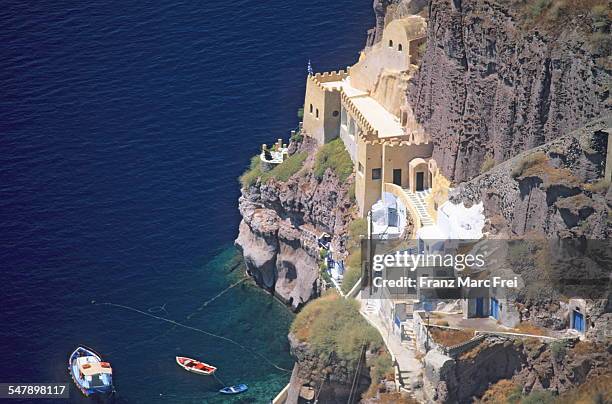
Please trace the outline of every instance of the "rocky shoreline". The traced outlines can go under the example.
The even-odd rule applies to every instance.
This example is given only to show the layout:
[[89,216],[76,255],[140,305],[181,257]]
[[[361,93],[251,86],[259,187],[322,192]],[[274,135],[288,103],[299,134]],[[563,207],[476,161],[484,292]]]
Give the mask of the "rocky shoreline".
[[290,154],[302,152],[309,153],[302,169],[285,182],[272,179],[264,183],[259,180],[248,188],[243,188],[239,203],[242,219],[236,244],[243,254],[248,273],[252,276],[259,285],[277,296],[295,311],[311,299],[319,295],[321,287],[319,283],[319,250],[317,238],[324,232],[332,236],[332,245],[338,251],[342,250],[346,241],[346,229],[354,214],[349,192],[353,181],[351,177],[342,183],[335,173],[328,169],[320,181],[313,173],[316,146],[308,137],[300,141],[295,141],[290,144]]
[[[608,239],[612,231],[609,212],[612,205],[612,191],[600,181],[606,156],[607,137],[612,126],[609,92],[605,87],[610,71],[602,60],[601,50],[588,35],[593,20],[584,13],[547,20],[543,15],[538,26],[518,2],[433,0],[374,0],[376,26],[369,31],[367,47],[380,40],[382,29],[394,19],[417,13],[428,18],[427,45],[417,74],[411,80],[406,92],[407,106],[434,141],[434,159],[455,188],[449,199],[456,203],[484,203],[487,236],[502,238],[522,237],[536,232],[547,237]],[[331,236],[333,250],[341,254],[346,250],[348,226],[356,216],[351,194],[354,176],[343,181],[329,168],[321,177],[314,174],[317,146],[312,138],[298,136],[289,144],[289,154],[307,153],[303,166],[286,180],[268,179],[243,186],[239,204],[242,219],[236,244],[244,256],[248,274],[260,285],[296,311],[321,294],[319,237],[325,233]],[[588,303],[593,327],[585,334],[595,345],[574,341],[563,346],[541,341],[489,335],[471,351],[454,359],[432,350],[422,359],[425,396],[433,403],[472,402],[477,396],[487,403],[495,389],[519,389],[521,394],[544,390],[562,394],[592,378],[609,375],[610,343],[602,336],[612,320],[608,303]],[[291,351],[296,360],[286,402],[293,403],[318,391],[323,402],[345,402],[351,389],[351,370],[340,360],[319,357],[308,344],[289,334]],[[537,326],[560,328],[567,327],[567,309],[545,302],[521,302],[523,319]],[[365,387],[371,381],[367,367],[357,376]]]

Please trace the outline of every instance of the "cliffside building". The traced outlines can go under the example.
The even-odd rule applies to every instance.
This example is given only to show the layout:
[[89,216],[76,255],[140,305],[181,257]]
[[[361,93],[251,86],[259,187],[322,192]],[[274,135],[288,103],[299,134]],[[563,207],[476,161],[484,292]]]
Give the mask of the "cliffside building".
[[[417,69],[416,65],[426,34],[426,21],[418,15],[392,21],[384,30],[381,41],[362,51],[358,62],[347,70],[309,75],[307,81],[304,109],[303,133],[315,139],[320,146],[340,136],[353,162],[356,169],[355,192],[360,216],[364,217],[374,204],[383,197],[386,192],[410,203],[411,199],[423,201],[434,180],[435,164],[430,164],[433,146],[428,135],[419,126],[405,99],[408,82]],[[414,205],[411,213],[418,214]]]

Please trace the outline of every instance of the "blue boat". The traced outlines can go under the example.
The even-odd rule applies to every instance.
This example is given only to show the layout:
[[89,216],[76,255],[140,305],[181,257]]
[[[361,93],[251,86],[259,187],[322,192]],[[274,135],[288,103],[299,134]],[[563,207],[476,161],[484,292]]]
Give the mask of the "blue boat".
[[114,388],[112,378],[112,368],[108,362],[104,362],[100,356],[92,350],[81,346],[79,347],[70,355],[68,363],[68,369],[75,384],[84,395],[88,397],[94,395],[110,395],[114,393]]
[[248,390],[248,386],[245,384],[237,384],[239,385],[230,386],[219,390],[220,393],[225,394],[238,394]]

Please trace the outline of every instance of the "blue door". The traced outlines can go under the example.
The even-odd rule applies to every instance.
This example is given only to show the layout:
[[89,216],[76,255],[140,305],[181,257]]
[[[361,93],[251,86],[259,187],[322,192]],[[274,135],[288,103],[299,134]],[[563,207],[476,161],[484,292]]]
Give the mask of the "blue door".
[[491,316],[497,320],[499,320],[499,303],[497,299],[493,298],[491,298]]
[[573,328],[580,332],[584,332],[585,325],[584,322],[584,318],[583,314],[579,312],[574,310],[573,313]]
[[479,297],[477,298],[476,299],[476,316],[479,317],[484,317],[484,304],[483,297]]

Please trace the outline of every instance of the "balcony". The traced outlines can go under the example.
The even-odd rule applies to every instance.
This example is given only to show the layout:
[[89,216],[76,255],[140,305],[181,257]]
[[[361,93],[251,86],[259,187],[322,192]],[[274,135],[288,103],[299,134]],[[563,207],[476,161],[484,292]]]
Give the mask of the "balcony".
[[277,165],[283,163],[288,156],[288,149],[287,145],[282,143],[282,139],[278,139],[278,141],[269,149],[266,144],[262,144],[262,150],[260,154],[260,158],[264,171],[267,171],[273,168]]

